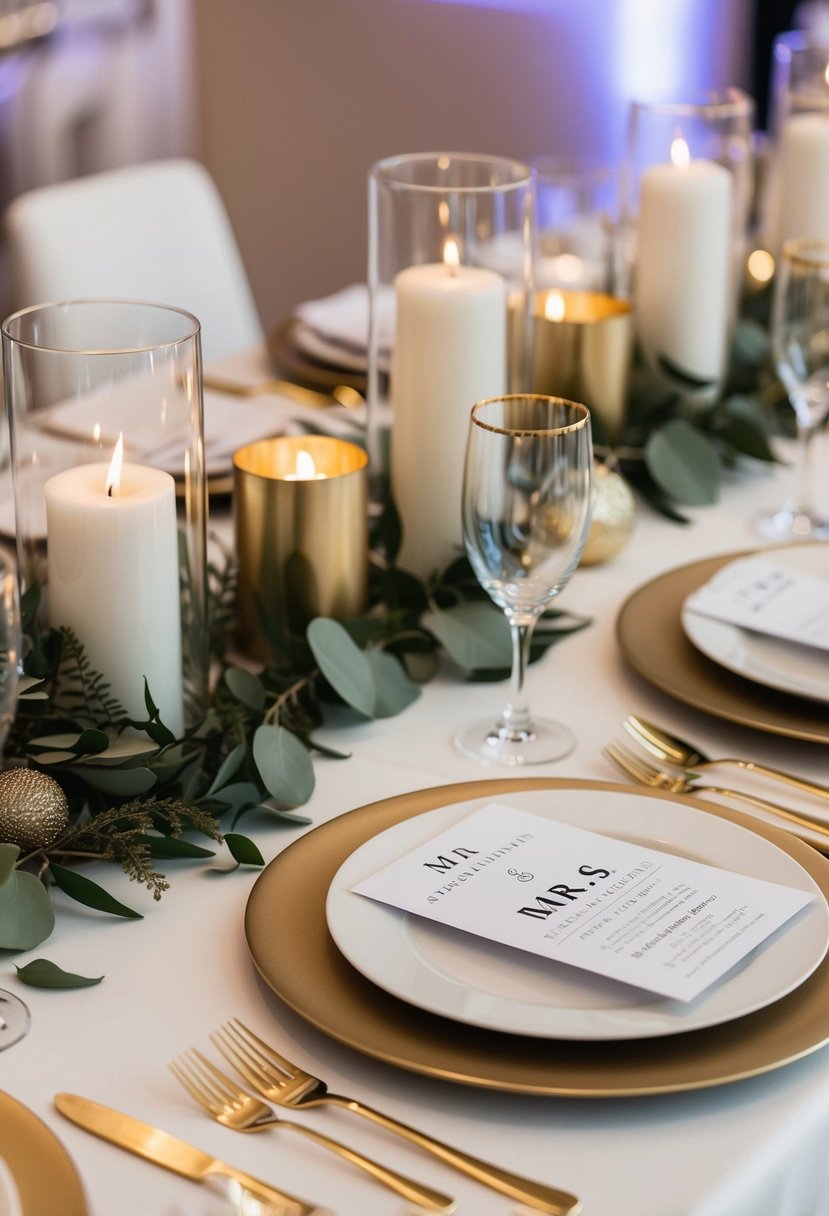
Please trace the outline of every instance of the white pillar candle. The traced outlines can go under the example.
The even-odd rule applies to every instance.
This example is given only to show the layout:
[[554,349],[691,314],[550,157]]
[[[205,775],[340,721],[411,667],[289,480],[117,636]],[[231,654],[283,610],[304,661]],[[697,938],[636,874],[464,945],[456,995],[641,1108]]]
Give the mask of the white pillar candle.
[[732,267],[732,180],[728,169],[704,159],[688,160],[684,141],[677,140],[674,163],[658,163],[646,168],[641,177],[635,284],[636,323],[642,348],[652,365],[668,364],[697,380],[718,383],[724,372],[727,351]]
[[395,280],[397,323],[391,379],[393,426],[391,441],[392,492],[403,523],[403,540],[399,563],[424,579],[462,552],[461,500],[464,459],[471,407],[479,400],[506,392],[506,288],[502,276],[486,268],[438,263],[410,266],[399,273]]
[[792,115],[783,125],[775,168],[778,214],[778,230],[774,248],[778,248],[788,238],[803,238],[829,240],[829,114],[810,112]]
[[182,655],[175,486],[172,476],[162,470],[125,463],[116,493],[107,494],[107,464],[86,464],[58,473],[45,483],[48,548],[48,596],[50,625],[70,627],[79,638],[94,669],[102,675],[130,717],[145,721],[144,676],[164,723],[178,738],[183,732]]

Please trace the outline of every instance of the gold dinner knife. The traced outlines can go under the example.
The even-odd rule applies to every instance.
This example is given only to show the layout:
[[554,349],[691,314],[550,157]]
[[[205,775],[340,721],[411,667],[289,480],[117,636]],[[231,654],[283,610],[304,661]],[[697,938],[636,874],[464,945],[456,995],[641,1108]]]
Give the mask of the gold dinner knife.
[[212,1177],[232,1179],[257,1199],[274,1206],[276,1216],[324,1216],[322,1209],[277,1189],[221,1161],[165,1132],[125,1114],[81,1096],[67,1093],[60,1093],[54,1096],[54,1105],[61,1114],[86,1130],[156,1164],[201,1183]]

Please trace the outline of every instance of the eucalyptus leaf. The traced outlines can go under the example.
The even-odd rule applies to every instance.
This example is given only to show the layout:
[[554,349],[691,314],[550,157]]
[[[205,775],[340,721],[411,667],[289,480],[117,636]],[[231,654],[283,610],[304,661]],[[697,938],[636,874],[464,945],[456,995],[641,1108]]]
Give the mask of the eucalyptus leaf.
[[215,851],[177,837],[147,833],[136,837],[137,842],[146,844],[149,848],[151,857],[158,859],[197,859],[215,856]]
[[157,776],[150,769],[142,767],[110,769],[88,765],[73,765],[72,770],[74,775],[81,778],[92,787],[106,794],[125,797],[133,797],[149,792],[157,783]]
[[257,769],[268,792],[280,801],[293,805],[301,805],[308,801],[314,789],[315,783],[314,769],[308,751],[298,738],[281,726],[260,725],[255,732],[253,739],[253,756]]
[[224,674],[225,683],[234,697],[247,707],[255,711],[263,711],[265,704],[265,690],[260,680],[248,670],[238,667],[231,667]]
[[225,842],[233,857],[238,863],[260,867],[264,866],[265,862],[263,857],[256,844],[247,837],[236,833],[227,833],[224,838]]
[[206,793],[210,794],[225,785],[233,778],[244,759],[246,752],[245,745],[240,743],[231,750],[223,760],[211,785]]
[[32,874],[13,869],[20,851],[17,845],[1,844],[0,849],[0,949],[24,950],[33,948],[49,937],[55,925],[55,913],[47,891],[42,882]]
[[681,389],[692,392],[713,389],[717,382],[709,377],[702,377],[680,366],[664,355],[657,355],[656,361],[660,369],[667,378],[675,382]]
[[420,689],[408,676],[398,660],[384,651],[375,649],[366,653],[375,683],[376,697],[373,717],[378,718],[391,717],[401,712],[420,696]]
[[710,439],[697,428],[680,417],[668,421],[654,431],[647,442],[645,450],[647,467],[658,486],[671,497],[682,503],[693,505],[710,505],[718,500],[720,480],[720,464],[716,449]]
[[141,914],[121,903],[96,883],[72,870],[52,862],[50,866],[50,871],[57,886],[66,894],[79,903],[99,911],[129,919],[143,919]]
[[490,603],[462,603],[449,609],[432,611],[423,615],[420,622],[433,633],[453,660],[467,673],[480,669],[509,667],[511,663],[511,644],[509,628],[505,616]]
[[56,964],[46,959],[37,959],[25,965],[16,968],[18,978],[22,983],[34,987],[52,989],[70,989],[94,986],[100,983],[104,977],[87,977],[65,971]]
[[315,659],[323,675],[343,700],[368,718],[373,716],[376,696],[373,675],[365,654],[359,649],[341,624],[328,618],[319,617],[311,621],[307,628],[307,639]]
[[212,804],[220,807],[220,813],[229,809],[236,810],[246,806],[251,807],[257,805],[261,800],[263,791],[256,783],[248,781],[244,781],[226,785],[207,796]]

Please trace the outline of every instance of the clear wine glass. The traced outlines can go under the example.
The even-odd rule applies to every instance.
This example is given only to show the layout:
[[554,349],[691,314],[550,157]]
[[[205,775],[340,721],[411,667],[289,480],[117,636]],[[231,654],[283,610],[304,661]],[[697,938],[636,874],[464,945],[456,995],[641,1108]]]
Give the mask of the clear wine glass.
[[829,243],[797,239],[784,242],[778,263],[774,291],[772,319],[772,348],[777,370],[795,413],[798,438],[798,453],[795,494],[780,508],[763,514],[758,521],[759,531],[770,539],[781,540],[829,537],[829,519],[814,511],[811,478],[811,442],[829,414]]
[[560,723],[531,717],[523,689],[534,627],[539,617],[568,582],[579,561],[589,530],[592,498],[592,449],[589,411],[582,405],[556,397],[514,394],[478,402],[472,409],[466,456],[463,496],[463,527],[465,548],[477,579],[508,619],[512,638],[511,696],[499,720],[478,720],[456,737],[456,745],[465,753],[487,763],[515,766],[557,760],[571,751],[575,741],[571,731]]
[[[0,550],[0,756],[13,719],[17,695],[19,668],[22,651],[21,627],[17,575],[13,562]],[[29,1009],[21,999],[7,990],[0,989],[0,1050],[7,1048],[24,1036],[30,1027]]]

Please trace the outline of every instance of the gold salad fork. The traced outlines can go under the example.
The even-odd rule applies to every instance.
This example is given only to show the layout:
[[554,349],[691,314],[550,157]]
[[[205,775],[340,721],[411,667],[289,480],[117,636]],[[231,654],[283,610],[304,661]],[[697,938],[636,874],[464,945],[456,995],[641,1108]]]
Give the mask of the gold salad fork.
[[452,1213],[457,1205],[452,1198],[406,1177],[307,1126],[279,1118],[266,1103],[246,1093],[196,1049],[182,1054],[168,1065],[174,1076],[191,1095],[215,1120],[236,1131],[257,1132],[270,1127],[290,1129],[341,1156],[408,1201],[428,1210]]
[[[679,774],[672,774],[658,768],[621,745],[611,744],[603,749],[603,753],[622,771],[639,784],[676,793],[708,793],[744,801],[803,829],[807,829],[811,835],[806,838],[807,843],[814,844],[814,836],[819,836],[824,843],[821,848],[829,849],[829,826],[826,822],[803,815],[775,803],[746,792],[702,783],[696,780],[697,774],[685,770]],[[799,835],[793,828],[794,834]]]
[[327,1103],[346,1108],[397,1134],[482,1184],[527,1206],[552,1216],[575,1216],[581,1209],[581,1201],[570,1193],[527,1179],[474,1157],[433,1138],[352,1098],[329,1092],[324,1082],[293,1064],[245,1026],[236,1018],[210,1037],[218,1049],[256,1091],[281,1106],[295,1109],[318,1106]]

